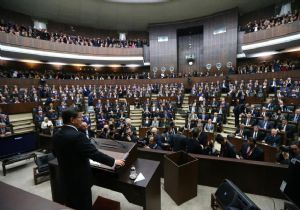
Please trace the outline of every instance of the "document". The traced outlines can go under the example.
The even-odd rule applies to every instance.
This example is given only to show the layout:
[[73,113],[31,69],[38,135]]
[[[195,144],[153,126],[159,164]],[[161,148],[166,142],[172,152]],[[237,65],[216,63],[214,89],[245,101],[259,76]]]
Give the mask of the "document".
[[134,183],[138,182],[139,181],[145,180],[145,178],[143,174],[141,173],[139,173],[137,177],[134,181]]

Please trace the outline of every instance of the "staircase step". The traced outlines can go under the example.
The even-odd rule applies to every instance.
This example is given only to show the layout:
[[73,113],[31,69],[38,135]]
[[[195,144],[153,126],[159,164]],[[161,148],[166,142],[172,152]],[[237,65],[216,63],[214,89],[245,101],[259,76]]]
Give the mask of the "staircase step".
[[223,129],[223,132],[230,134],[232,134],[236,131],[235,130],[227,129]]
[[24,129],[14,130],[15,135],[16,134],[20,134],[29,132],[34,131],[34,128],[22,128]]
[[223,127],[226,128],[232,129],[236,129],[235,125],[229,124],[223,124]]
[[10,122],[25,120],[31,120],[33,119],[32,114],[33,113],[24,113],[20,114],[17,114],[9,115],[9,118]]

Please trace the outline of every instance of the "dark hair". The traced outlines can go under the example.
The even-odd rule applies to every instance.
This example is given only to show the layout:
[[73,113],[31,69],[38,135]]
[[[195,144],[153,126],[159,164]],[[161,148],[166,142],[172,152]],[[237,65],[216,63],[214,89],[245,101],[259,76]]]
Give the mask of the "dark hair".
[[218,143],[223,143],[224,141],[224,137],[220,134],[218,134],[215,139]]
[[65,124],[67,124],[71,122],[71,118],[76,118],[78,115],[78,111],[74,109],[68,108],[70,109],[67,109],[62,112],[62,117],[64,125]]
[[294,141],[289,145],[295,145],[300,148],[300,141]]
[[192,129],[192,137],[193,139],[198,138],[200,132],[199,128],[195,127]]

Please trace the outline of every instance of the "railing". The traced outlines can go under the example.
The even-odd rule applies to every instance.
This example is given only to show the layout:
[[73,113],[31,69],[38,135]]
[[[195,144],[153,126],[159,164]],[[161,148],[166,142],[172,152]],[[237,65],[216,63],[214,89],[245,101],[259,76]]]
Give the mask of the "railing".
[[[258,31],[256,32],[245,33],[243,36],[239,36],[239,44],[247,44],[262,41],[270,39],[275,38],[281,37],[293,34],[299,32],[300,32],[300,22],[299,20],[292,23],[284,24],[285,25],[276,26],[272,28]],[[245,32],[239,32],[243,34]]]
[[[112,80],[69,80],[70,79],[62,80],[51,79],[47,80],[47,85],[81,85],[79,86],[88,85],[117,85],[115,84],[122,85],[130,85],[134,84],[138,85],[153,84],[165,84],[176,83],[178,84],[183,83],[187,89],[188,85],[193,85],[194,83],[207,82],[211,82],[222,81],[226,77],[218,77],[211,76],[207,77],[191,77],[191,82],[188,82],[187,78],[176,78],[154,79],[138,79],[128,80],[124,79]],[[238,81],[242,80],[246,81],[251,80],[259,80],[260,82],[265,79],[272,80],[273,78],[277,78],[285,79],[289,77],[293,78],[293,80],[300,80],[300,70],[294,70],[296,71],[278,72],[273,72],[258,74],[243,74],[229,75],[228,78],[231,81],[238,80]],[[39,83],[39,79],[31,79],[9,78],[0,78],[0,85],[6,85],[10,86],[17,85],[20,87],[30,87],[33,85],[37,86]]]
[[18,47],[27,48],[38,50],[59,52],[77,54],[97,55],[108,56],[143,56],[143,48],[106,48],[87,46],[82,46],[71,44],[59,43],[48,41],[31,38],[13,35],[14,34],[9,34],[4,32],[0,32],[0,43],[6,45]]

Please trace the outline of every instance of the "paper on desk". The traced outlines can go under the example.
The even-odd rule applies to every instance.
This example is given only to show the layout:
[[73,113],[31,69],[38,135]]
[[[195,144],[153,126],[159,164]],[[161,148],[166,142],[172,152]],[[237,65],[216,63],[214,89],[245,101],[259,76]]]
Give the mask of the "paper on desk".
[[141,173],[139,173],[137,177],[134,181],[134,183],[140,181],[145,180],[145,178],[143,174]]

